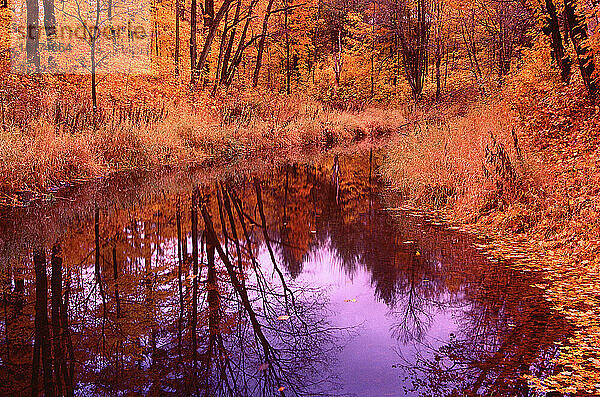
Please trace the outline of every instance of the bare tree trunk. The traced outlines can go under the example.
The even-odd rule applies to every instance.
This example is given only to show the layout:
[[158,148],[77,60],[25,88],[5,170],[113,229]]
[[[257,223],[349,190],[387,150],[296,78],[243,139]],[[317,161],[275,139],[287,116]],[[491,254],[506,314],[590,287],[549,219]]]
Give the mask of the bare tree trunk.
[[196,64],[196,70],[199,71],[203,69],[207,61],[211,46],[215,36],[216,32],[221,20],[224,16],[228,9],[232,1],[233,0],[224,0],[222,5],[218,12],[215,16],[209,28],[209,31],[204,44],[202,52]]
[[564,10],[568,29],[576,54],[582,78],[590,96],[595,97],[598,90],[596,79],[594,75],[595,66],[593,56],[587,42],[588,37],[587,28],[585,17],[577,13],[575,0],[564,0]]
[[252,38],[250,42],[246,43],[247,34],[252,16],[253,9],[257,2],[257,0],[252,0],[249,6],[248,12],[241,36],[239,40],[237,48],[228,71],[226,77],[226,85],[229,86],[233,79],[235,73],[242,59],[243,52],[256,38],[257,37]]
[[258,83],[264,50],[268,26],[268,21],[271,14],[272,7],[274,0],[269,0],[263,21],[262,30],[259,42],[258,50],[254,72],[253,77],[253,87],[257,87]]
[[[47,47],[49,51],[55,51],[55,42],[54,42],[56,34],[56,22],[54,6],[54,0],[43,0],[44,18],[44,26],[46,34],[47,40]],[[52,61],[52,56],[49,57],[49,63],[53,62]]]
[[226,82],[229,64],[234,42],[237,29],[237,25],[239,22],[240,13],[241,5],[241,0],[238,0],[237,4],[234,18],[232,24],[233,28],[231,29],[231,33],[227,44],[223,58],[221,70],[220,83],[222,84]]
[[340,87],[340,77],[343,64],[342,53],[342,48],[341,31],[342,30],[338,29],[337,36],[337,47],[333,57],[334,59],[334,63],[335,85],[336,90]]
[[215,22],[214,20],[215,16],[214,11],[214,0],[205,0],[204,7],[204,28],[206,29],[212,27],[213,23]]
[[288,15],[289,15],[288,4],[288,0],[285,0],[284,23],[285,38],[286,54],[286,92],[288,95],[291,94],[291,77],[290,72],[291,74],[290,65],[290,45]]
[[29,65],[33,65],[35,72],[39,72],[40,68],[39,39],[39,9],[37,0],[26,0],[27,12],[27,30],[26,47],[27,61]]
[[546,10],[548,14],[543,22],[543,30],[545,34],[549,36],[551,42],[552,52],[552,56],[556,63],[561,73],[561,79],[565,82],[567,82],[569,78],[571,70],[571,60],[565,52],[563,45],[562,37],[558,18],[556,8],[552,0],[545,0]]
[[197,5],[196,0],[191,0],[190,26],[190,56],[191,66],[190,68],[191,72],[190,83],[194,84],[196,80],[197,68],[196,69],[197,47],[197,42],[196,38],[197,30]]
[[179,61],[180,55],[179,50],[180,50],[179,46],[180,40],[180,17],[181,9],[180,0],[175,0],[175,12],[176,16],[175,23],[175,76],[178,77],[180,72],[179,67]]

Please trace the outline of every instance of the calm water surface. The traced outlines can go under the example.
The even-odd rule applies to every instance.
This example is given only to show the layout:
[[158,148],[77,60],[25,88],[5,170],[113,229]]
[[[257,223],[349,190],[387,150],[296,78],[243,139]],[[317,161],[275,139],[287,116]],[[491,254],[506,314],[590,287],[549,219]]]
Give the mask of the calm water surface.
[[564,338],[566,329],[562,319],[549,309],[532,276],[525,276],[479,254],[468,237],[394,208],[399,204],[376,177],[381,156],[368,151],[350,155],[326,155],[307,163],[252,166],[186,175],[134,176],[114,178],[56,194],[51,202],[3,212],[0,218],[0,262],[2,293],[0,312],[0,393],[4,395],[79,395],[326,396],[451,396],[474,395],[515,396],[533,395],[523,375],[543,376],[553,371],[550,361],[557,353],[556,342]]

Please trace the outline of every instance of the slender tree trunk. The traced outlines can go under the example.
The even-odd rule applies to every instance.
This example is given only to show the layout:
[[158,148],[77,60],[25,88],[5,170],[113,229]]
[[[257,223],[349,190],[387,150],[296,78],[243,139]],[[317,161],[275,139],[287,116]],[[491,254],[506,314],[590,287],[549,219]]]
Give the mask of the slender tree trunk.
[[564,10],[567,24],[571,39],[575,50],[582,78],[590,96],[595,97],[598,90],[598,86],[594,75],[595,65],[593,57],[587,41],[588,37],[587,28],[585,17],[577,13],[576,6],[577,4],[575,0],[564,0]]
[[235,73],[242,59],[243,52],[247,46],[256,38],[254,38],[248,43],[246,43],[247,32],[249,28],[252,15],[253,9],[257,2],[257,0],[252,0],[249,7],[248,12],[241,36],[239,40],[237,48],[230,66],[226,78],[226,85],[229,86],[232,82]]
[[553,0],[545,0],[546,10],[548,14],[543,22],[543,30],[545,34],[549,36],[551,42],[552,56],[556,63],[561,73],[561,79],[565,82],[567,82],[569,78],[571,69],[571,60],[565,52],[556,9]]
[[226,47],[225,52],[223,57],[221,74],[220,79],[220,83],[222,84],[226,82],[228,71],[229,63],[232,51],[236,33],[237,29],[237,25],[239,22],[240,13],[241,5],[241,0],[238,0],[237,4],[234,18],[232,24],[233,28],[231,29],[231,33]]
[[197,42],[196,38],[197,30],[197,5],[196,0],[191,0],[190,26],[190,54],[191,68],[190,66],[191,74],[190,81],[192,85],[196,82],[197,67],[196,69],[197,47]]
[[214,0],[205,0],[204,7],[204,28],[206,29],[212,27],[214,20],[215,16],[214,11]]
[[175,0],[175,18],[176,16],[175,25],[175,76],[178,77],[180,72],[179,67],[180,50],[179,46],[180,42],[180,17],[181,9],[180,0]]
[[40,68],[39,39],[39,9],[37,0],[26,0],[27,14],[27,27],[26,50],[28,64],[33,66],[35,72],[39,72]]
[[337,35],[337,48],[334,54],[334,63],[335,85],[336,91],[340,85],[340,78],[342,67],[343,62],[342,57],[342,47],[341,34],[341,30],[338,30]]
[[262,63],[262,59],[264,51],[267,33],[268,25],[268,21],[270,17],[273,4],[275,0],[269,0],[263,21],[262,30],[259,42],[255,68],[253,76],[253,87],[257,87],[259,79],[260,74],[260,70]]
[[215,71],[215,83],[214,88],[215,90],[220,81],[221,71],[223,63],[223,56],[225,51],[227,40],[229,28],[228,21],[229,11],[227,11],[224,17],[224,28],[222,33],[219,47],[218,62],[217,67]]
[[[47,40],[47,47],[49,51],[55,51],[55,42],[54,42],[56,34],[56,22],[54,4],[54,0],[43,0],[44,18],[44,26],[46,34]],[[50,63],[52,62],[52,58],[50,55],[49,62]]]
[[290,46],[289,27],[288,14],[289,16],[288,4],[288,0],[285,0],[284,21],[285,40],[286,56],[286,92],[288,95],[291,94],[291,80],[290,59]]
[[222,5],[218,12],[215,16],[213,21],[209,28],[209,31],[204,44],[202,52],[196,64],[196,70],[199,71],[203,69],[207,61],[211,46],[213,41],[216,34],[217,29],[221,21],[228,9],[232,1],[233,0],[224,0]]

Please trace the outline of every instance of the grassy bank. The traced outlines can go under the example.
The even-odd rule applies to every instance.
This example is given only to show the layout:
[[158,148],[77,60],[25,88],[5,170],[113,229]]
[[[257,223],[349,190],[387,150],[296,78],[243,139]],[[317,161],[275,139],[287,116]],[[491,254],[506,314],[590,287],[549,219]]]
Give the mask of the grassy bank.
[[490,255],[506,260],[517,269],[543,272],[545,281],[537,287],[544,289],[548,301],[574,325],[574,331],[568,341],[560,346],[560,355],[555,359],[555,373],[544,379],[531,378],[541,391],[558,391],[564,393],[600,393],[600,236],[600,108],[588,99],[581,84],[562,85],[558,78],[530,65],[507,84],[500,99],[477,103],[466,112],[459,112],[449,109],[431,112],[420,125],[416,126],[395,141],[383,173],[409,204],[428,209],[447,221],[485,238],[487,242],[485,248]]
[[358,111],[339,110],[303,96],[294,97],[263,92],[247,93],[231,93],[212,96],[204,94],[187,98],[183,91],[166,100],[103,101],[95,116],[86,103],[90,102],[75,90],[71,93],[39,92],[33,97],[17,95],[9,89],[3,92],[5,98],[29,98],[27,103],[14,103],[2,113],[2,127],[0,131],[0,190],[5,203],[12,203],[15,193],[26,191],[36,193],[43,192],[50,188],[126,170],[154,169],[159,167],[186,168],[256,156],[284,156],[289,153],[317,150],[334,145],[376,137],[395,131],[405,122],[405,112],[378,108],[369,108]]

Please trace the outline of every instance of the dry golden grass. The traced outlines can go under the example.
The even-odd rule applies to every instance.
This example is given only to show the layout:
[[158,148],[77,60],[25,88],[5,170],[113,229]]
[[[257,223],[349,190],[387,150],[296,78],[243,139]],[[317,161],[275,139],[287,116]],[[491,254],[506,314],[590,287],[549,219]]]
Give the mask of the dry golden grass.
[[95,118],[85,105],[78,106],[86,96],[77,97],[77,104],[67,103],[64,96],[58,96],[54,93],[40,94],[35,100],[43,105],[40,111],[23,106],[26,111],[18,113],[19,105],[15,104],[11,115],[5,117],[0,130],[0,191],[6,195],[21,190],[41,192],[50,187],[105,175],[123,170],[152,169],[163,166],[178,167],[190,167],[212,162],[232,161],[241,157],[282,155],[287,152],[310,151],[394,131],[404,123],[404,114],[397,110],[367,109],[357,113],[332,109],[320,103],[302,96],[287,96],[262,92],[256,93],[238,93],[215,96],[201,96],[184,99],[179,97],[164,104],[143,103],[126,106],[117,102],[102,102],[100,110]]
[[[404,197],[415,205],[439,207],[447,206],[468,218],[485,211],[485,206],[490,206],[489,200],[503,198],[490,196],[512,194],[514,180],[507,174],[513,172],[504,168],[509,167],[516,173],[515,178],[519,178],[525,160],[517,155],[512,132],[514,121],[508,108],[500,102],[483,102],[471,106],[466,113],[459,111],[464,106],[457,104],[443,110],[441,106],[434,110],[421,115],[420,119],[406,126],[401,134],[390,145],[389,161],[383,166],[383,174]],[[508,163],[499,162],[500,152],[507,155]],[[501,193],[497,189],[504,189]]]

